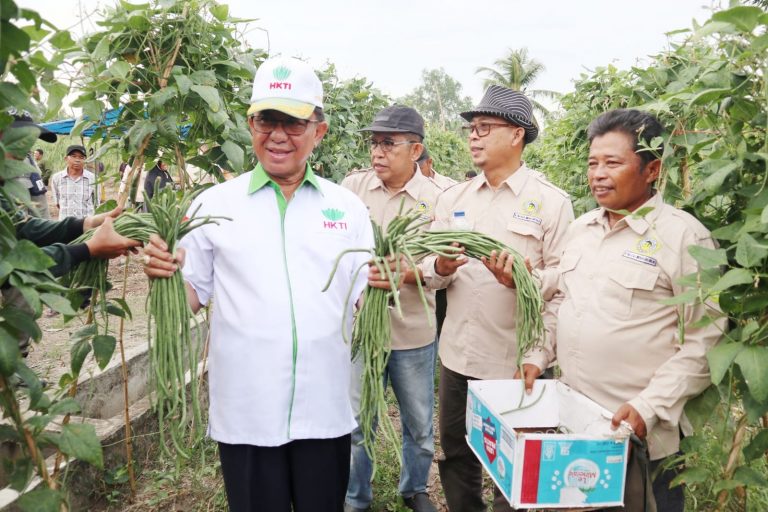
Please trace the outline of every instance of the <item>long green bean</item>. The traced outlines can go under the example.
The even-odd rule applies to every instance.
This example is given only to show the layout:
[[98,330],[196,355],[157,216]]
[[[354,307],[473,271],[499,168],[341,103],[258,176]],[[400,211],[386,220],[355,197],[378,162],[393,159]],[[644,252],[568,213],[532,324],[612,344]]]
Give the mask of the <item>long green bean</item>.
[[[400,276],[409,268],[418,273],[417,262],[430,253],[455,259],[458,255],[454,242],[464,247],[464,255],[473,258],[489,258],[494,251],[498,254],[505,250],[514,258],[512,273],[516,286],[517,352],[517,365],[521,366],[522,356],[542,340],[544,330],[541,313],[543,303],[539,288],[528,271],[521,254],[499,241],[481,233],[466,231],[423,231],[424,222],[419,213],[412,211],[403,214],[401,205],[400,214],[390,222],[385,233],[373,220],[374,249],[351,249],[339,254],[325,289],[334,277],[340,258],[351,252],[371,252],[371,262],[390,283],[390,290],[369,287],[364,290],[362,307],[356,316],[351,342],[353,359],[359,357],[363,365],[359,419],[363,439],[362,443],[373,462],[375,471],[376,464],[374,448],[377,419],[382,422],[385,438],[390,446],[399,447],[399,439],[387,414],[387,404],[384,396],[385,384],[384,375],[391,348],[390,302],[396,312],[402,316],[398,296]],[[431,318],[423,288],[417,278],[417,287],[429,319]],[[401,256],[406,260],[406,268],[400,268]],[[395,270],[391,270],[389,262],[395,260]]]

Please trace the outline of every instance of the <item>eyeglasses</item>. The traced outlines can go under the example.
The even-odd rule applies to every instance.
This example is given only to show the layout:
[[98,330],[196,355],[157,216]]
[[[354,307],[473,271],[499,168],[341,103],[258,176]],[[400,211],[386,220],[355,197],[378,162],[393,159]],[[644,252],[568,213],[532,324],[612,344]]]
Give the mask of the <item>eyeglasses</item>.
[[416,142],[412,141],[404,141],[396,142],[389,139],[385,139],[380,141],[370,140],[369,143],[370,151],[373,152],[378,147],[385,153],[391,152],[395,146],[406,144],[412,144]]
[[474,131],[477,133],[478,137],[483,137],[487,136],[490,132],[492,127],[511,127],[516,128],[516,126],[506,123],[496,123],[480,122],[478,123],[465,125],[461,127],[462,131],[468,136]]
[[307,128],[310,123],[316,123],[321,122],[316,120],[307,120],[291,118],[282,120],[278,120],[256,116],[251,116],[252,124],[255,131],[267,134],[272,133],[280,125],[286,134],[295,136],[302,135],[306,132]]

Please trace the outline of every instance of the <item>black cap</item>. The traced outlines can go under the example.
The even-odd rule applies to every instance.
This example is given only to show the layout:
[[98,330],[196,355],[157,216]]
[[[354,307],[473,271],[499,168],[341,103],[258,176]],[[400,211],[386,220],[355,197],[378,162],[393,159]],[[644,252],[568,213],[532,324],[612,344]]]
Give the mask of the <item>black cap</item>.
[[359,131],[398,133],[413,133],[423,138],[425,133],[424,126],[424,121],[421,115],[413,108],[400,105],[393,105],[382,110],[376,114],[371,125]]
[[87,156],[87,153],[85,147],[81,145],[71,145],[67,147],[65,155],[68,156],[73,152],[76,151],[82,152],[83,156]]
[[471,110],[460,114],[466,121],[471,121],[473,117],[480,115],[487,115],[501,118],[525,130],[525,144],[533,142],[538,134],[538,126],[533,114],[532,102],[521,92],[497,85],[491,85],[478,105]]
[[35,123],[31,116],[26,112],[17,112],[12,114],[14,121],[9,125],[13,128],[28,127],[26,126],[34,127],[40,130],[39,139],[51,143],[56,142],[57,136],[55,133]]

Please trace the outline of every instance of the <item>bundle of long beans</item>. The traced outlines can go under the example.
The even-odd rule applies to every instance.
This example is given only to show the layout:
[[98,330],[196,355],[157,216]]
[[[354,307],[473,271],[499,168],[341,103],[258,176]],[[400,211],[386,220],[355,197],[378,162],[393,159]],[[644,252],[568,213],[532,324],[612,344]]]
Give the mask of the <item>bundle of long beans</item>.
[[[177,454],[185,458],[189,458],[189,447],[201,440],[203,432],[198,393],[197,370],[201,343],[193,338],[191,324],[194,318],[187,299],[184,281],[180,272],[175,272],[170,278],[152,280],[147,304],[150,339],[150,380],[155,393],[154,405],[158,415],[162,448],[170,456],[165,437],[167,431]],[[149,213],[142,214],[128,213],[119,216],[114,223],[115,230],[121,235],[144,242],[148,241],[151,234],[156,233],[167,243],[169,252],[174,253],[179,240],[191,231],[205,224],[216,223],[219,218],[195,216],[199,208],[186,217],[192,201],[201,190],[184,193],[179,198],[170,186],[156,193],[148,205]],[[77,286],[105,286],[105,280],[96,279],[106,274],[107,260],[92,260],[82,264],[71,273],[70,284]],[[187,404],[186,372],[190,373],[190,411]],[[93,235],[92,230],[82,236],[77,242],[85,241]],[[101,297],[105,295],[107,289],[101,289]]]
[[[403,214],[401,209],[400,215],[391,221],[385,233],[373,222],[375,244],[371,261],[389,281],[391,290],[367,287],[363,294],[363,304],[356,317],[351,343],[353,357],[360,357],[364,368],[363,373],[359,421],[363,436],[363,444],[375,467],[374,450],[376,419],[382,420],[385,438],[391,446],[398,447],[399,440],[387,415],[387,406],[384,394],[384,373],[391,349],[390,302],[401,315],[397,291],[401,275],[410,267],[416,273],[419,259],[433,253],[450,258],[458,257],[454,242],[464,247],[466,256],[474,258],[489,257],[494,250],[499,255],[504,249],[514,258],[513,271],[517,296],[517,325],[518,367],[524,353],[534,346],[543,337],[542,298],[538,287],[527,270],[522,256],[513,249],[487,235],[469,231],[422,231],[425,223],[419,213],[413,211]],[[431,318],[420,280],[416,279],[417,285],[427,316]],[[336,264],[347,253],[360,251],[365,249],[352,249],[339,254]],[[394,273],[390,268],[390,261],[396,262]],[[401,259],[405,260],[406,268],[400,268]],[[336,271],[336,265],[329,279],[329,284]]]
[[514,259],[512,270],[516,288],[517,304],[516,318],[517,362],[520,367],[523,355],[535,346],[542,338],[544,331],[542,316],[543,303],[539,287],[527,270],[523,257],[511,247],[483,233],[468,231],[423,231],[415,234],[407,239],[403,250],[412,260],[417,260],[429,254],[435,254],[451,258],[456,258],[454,242],[464,247],[466,256],[479,259],[483,257],[489,258],[494,250],[498,256],[503,251],[507,251]]

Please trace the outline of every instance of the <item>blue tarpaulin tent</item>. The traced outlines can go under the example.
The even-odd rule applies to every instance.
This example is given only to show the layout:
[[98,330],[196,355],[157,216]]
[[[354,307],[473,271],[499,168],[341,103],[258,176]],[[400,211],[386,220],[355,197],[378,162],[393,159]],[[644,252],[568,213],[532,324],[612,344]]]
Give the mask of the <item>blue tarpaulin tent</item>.
[[[117,121],[122,110],[122,106],[120,108],[107,111],[103,114],[102,119],[97,123],[92,124],[81,132],[81,137],[91,137],[97,128],[101,127],[114,125]],[[69,135],[78,120],[77,118],[72,118],[68,119],[60,120],[40,124],[40,125],[57,134]],[[189,122],[178,126],[182,137],[186,137],[191,125]],[[89,118],[85,116],[86,121]]]
[[[97,128],[105,126],[111,126],[115,124],[121,112],[122,108],[106,111],[99,122],[93,124],[81,132],[81,135],[85,137],[91,137]],[[60,120],[40,124],[40,125],[57,134],[69,135],[77,121],[76,117],[68,119]]]

